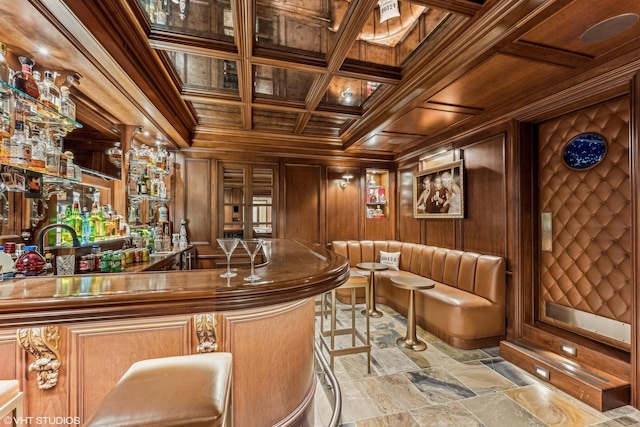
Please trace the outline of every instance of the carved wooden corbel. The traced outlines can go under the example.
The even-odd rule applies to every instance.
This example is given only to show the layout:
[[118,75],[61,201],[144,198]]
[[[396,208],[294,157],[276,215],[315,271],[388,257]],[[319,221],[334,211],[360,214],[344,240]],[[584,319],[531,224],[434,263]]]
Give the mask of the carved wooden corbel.
[[199,353],[208,353],[217,351],[218,347],[216,330],[217,322],[215,313],[206,313],[204,314],[197,314],[193,316],[194,325],[199,344],[195,350]]
[[57,384],[61,363],[59,359],[60,355],[58,348],[60,338],[59,331],[57,326],[48,326],[42,327],[17,329],[17,340],[23,348],[35,358],[35,361],[29,365],[29,371],[37,371],[38,388],[42,389],[51,389]]

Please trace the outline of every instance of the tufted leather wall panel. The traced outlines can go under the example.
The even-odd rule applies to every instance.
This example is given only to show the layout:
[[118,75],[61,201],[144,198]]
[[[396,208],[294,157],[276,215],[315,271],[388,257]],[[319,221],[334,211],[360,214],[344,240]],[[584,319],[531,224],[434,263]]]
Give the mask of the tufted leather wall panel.
[[[627,323],[631,322],[632,287],[631,280],[631,248],[630,233],[631,223],[629,165],[629,99],[625,97],[594,106],[539,124],[539,212],[551,212],[553,216],[552,227],[552,250],[541,252],[539,298],[540,320],[568,329],[586,336],[610,343],[610,339],[602,337],[594,331],[584,331],[550,318],[545,312],[545,303],[550,301],[563,306]],[[562,163],[563,148],[570,139],[583,132],[597,132],[608,140],[607,153],[602,162],[590,169],[583,171],[573,171]],[[614,341],[613,345],[625,346]]]

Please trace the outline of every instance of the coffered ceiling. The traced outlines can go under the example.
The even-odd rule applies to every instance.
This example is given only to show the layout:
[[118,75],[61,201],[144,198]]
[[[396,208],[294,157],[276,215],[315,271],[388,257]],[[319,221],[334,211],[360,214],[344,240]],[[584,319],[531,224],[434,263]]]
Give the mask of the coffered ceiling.
[[[594,92],[617,91],[639,67],[640,2],[585,0],[438,0],[398,1],[399,16],[381,23],[378,0],[100,0],[29,0],[24,12],[15,10],[12,0],[0,0],[0,23],[6,28],[15,21],[30,29],[30,38],[7,36],[10,49],[33,52],[44,40],[53,46],[54,55],[38,62],[55,69],[79,71],[84,77],[72,91],[80,106],[79,118],[92,131],[108,136],[112,124],[140,126],[154,138],[176,149],[314,156],[336,156],[394,160],[470,130],[510,118],[529,119],[566,100],[566,90],[583,86]],[[85,131],[74,131],[75,138],[100,138]],[[615,71],[620,79],[601,78]]]

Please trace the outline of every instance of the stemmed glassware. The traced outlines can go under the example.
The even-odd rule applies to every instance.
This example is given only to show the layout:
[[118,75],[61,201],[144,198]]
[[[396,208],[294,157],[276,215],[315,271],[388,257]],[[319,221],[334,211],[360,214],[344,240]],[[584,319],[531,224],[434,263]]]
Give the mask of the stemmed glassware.
[[220,277],[224,277],[228,278],[233,277],[238,274],[230,271],[230,259],[233,252],[237,246],[240,240],[239,238],[220,238],[216,240],[226,255],[227,259],[227,269],[226,273],[221,274]]
[[245,239],[240,241],[248,253],[250,257],[251,263],[251,272],[250,276],[244,278],[244,280],[251,281],[256,280],[261,278],[258,276],[254,273],[254,263],[255,257],[257,253],[260,249],[262,247],[263,241],[262,239]]

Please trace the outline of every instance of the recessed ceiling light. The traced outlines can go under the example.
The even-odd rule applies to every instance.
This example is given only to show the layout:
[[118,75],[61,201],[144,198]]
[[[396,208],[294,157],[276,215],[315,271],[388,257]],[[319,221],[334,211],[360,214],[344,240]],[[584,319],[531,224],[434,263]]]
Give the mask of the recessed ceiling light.
[[628,13],[612,17],[598,23],[587,30],[581,35],[580,40],[584,43],[594,43],[604,41],[612,38],[622,33],[630,28],[638,22],[639,16],[633,13]]
[[45,56],[49,55],[49,53],[48,49],[44,47],[41,47],[37,49],[38,53]]

